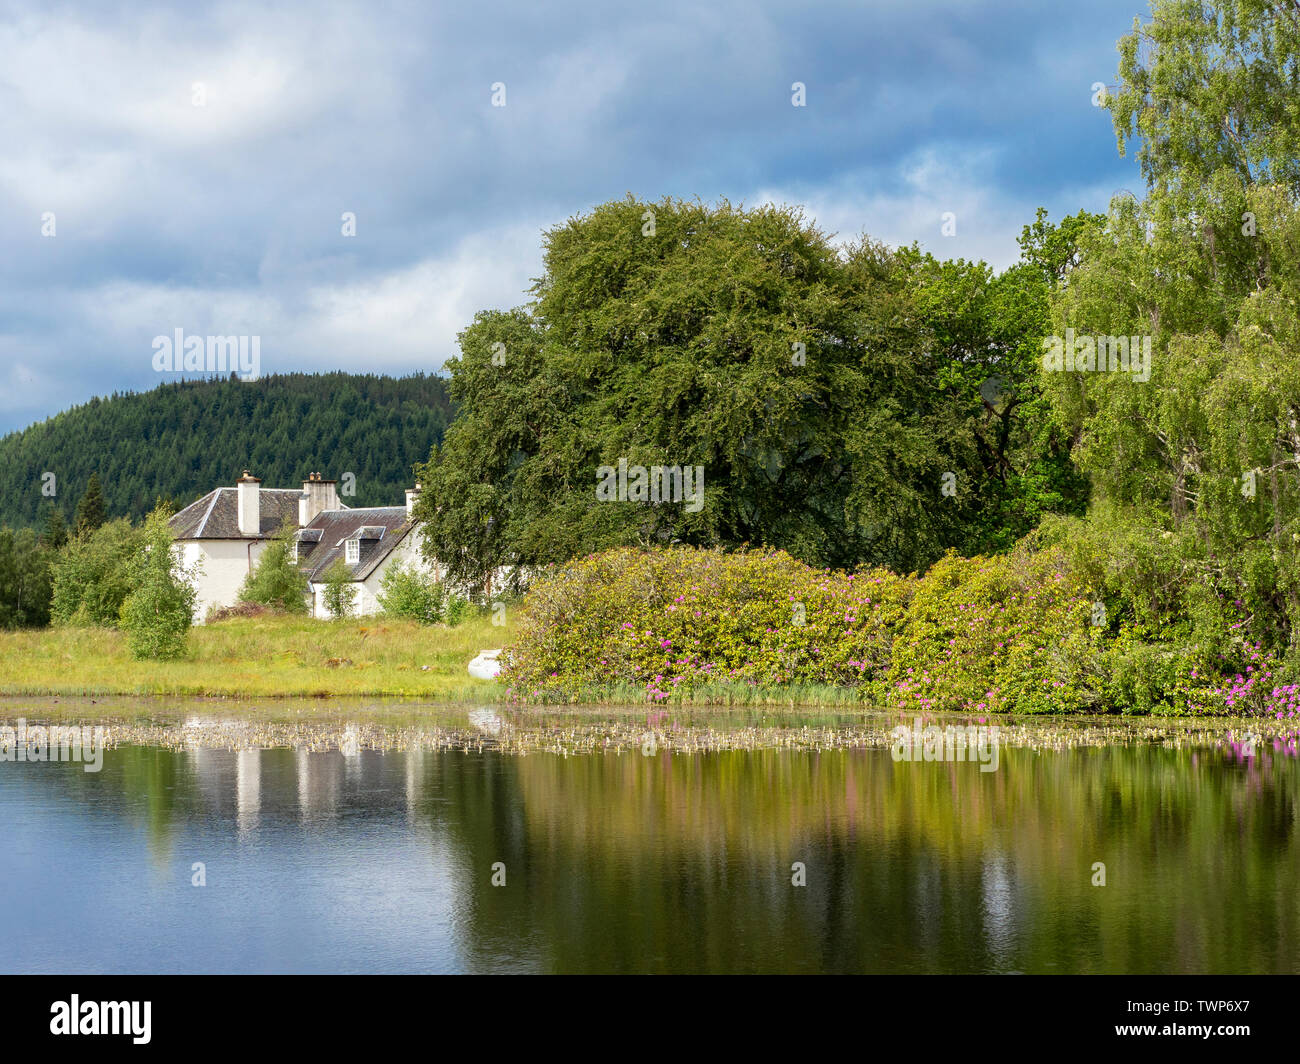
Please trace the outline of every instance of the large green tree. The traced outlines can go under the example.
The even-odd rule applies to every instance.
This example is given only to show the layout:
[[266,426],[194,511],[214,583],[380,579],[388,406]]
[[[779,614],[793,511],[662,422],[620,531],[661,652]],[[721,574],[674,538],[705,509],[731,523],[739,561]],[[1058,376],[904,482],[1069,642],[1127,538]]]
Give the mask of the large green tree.
[[1244,183],[1281,184],[1294,193],[1300,190],[1300,6],[1293,0],[1153,0],[1149,22],[1135,21],[1133,31],[1120,41],[1119,90],[1108,102],[1122,153],[1131,137],[1139,140],[1138,156],[1145,176],[1156,193],[1193,195],[1209,179],[1226,170]]
[[104,524],[107,514],[100,480],[97,472],[92,472],[85,490],[76,508],[76,526],[78,533],[92,533]]
[[[1022,261],[996,276],[985,264],[912,255],[912,287],[917,327],[925,343],[919,368],[927,389],[920,400],[929,410],[927,426],[949,469],[957,472],[957,494],[923,525],[935,537],[928,554],[950,546],[968,554],[1005,549],[1036,526],[1046,512],[1082,513],[1088,498],[1087,482],[1070,463],[1069,439],[1054,422],[1038,382],[1042,338],[1048,327],[1050,295],[1079,261],[1079,238],[1104,220],[1084,213],[1052,225],[1040,208],[1036,222],[1021,233]],[[902,522],[898,531],[911,535],[917,523]]]
[[84,532],[72,537],[57,554],[53,566],[53,596],[50,615],[55,624],[80,626],[93,625],[113,627],[118,623],[122,603],[134,588],[134,561],[144,549],[142,531],[123,518],[107,522],[93,532]]
[[50,567],[50,549],[40,541],[33,530],[25,529],[15,532],[7,528],[0,528],[0,628],[37,627],[49,623],[52,591]]
[[[1032,527],[1040,510],[1060,504],[1064,447],[1041,469],[1041,425],[1025,434],[1026,414],[1033,414],[1034,346],[1046,322],[1049,279],[1032,263],[996,279],[983,264],[942,264],[915,249],[891,250],[865,239],[837,248],[795,209],[627,200],[607,203],[544,234],[544,271],[528,308],[480,313],[460,337],[461,356],[450,364],[458,417],[422,472],[426,550],[460,580],[477,582],[498,565],[560,562],[586,551],[611,546],[678,542],[699,545],[770,544],[816,564],[847,566],[873,561],[904,569],[924,565],[946,547],[1002,542],[994,526]],[[596,491],[600,469],[617,467],[622,459],[630,466],[690,466],[704,469],[704,505],[600,501]]]
[[1056,334],[1149,336],[1153,354],[1149,381],[1122,373],[1044,371],[1042,385],[1095,499],[1085,534],[1098,578],[1148,624],[1188,623],[1207,639],[1245,636],[1285,644],[1300,622],[1300,572],[1295,559],[1300,527],[1300,214],[1300,97],[1296,90],[1300,11],[1294,3],[1156,1],[1151,22],[1121,42],[1121,90],[1109,101],[1119,137],[1137,136],[1149,191],[1142,202],[1115,200],[1105,226],[1081,233],[1081,263],[1052,301]]

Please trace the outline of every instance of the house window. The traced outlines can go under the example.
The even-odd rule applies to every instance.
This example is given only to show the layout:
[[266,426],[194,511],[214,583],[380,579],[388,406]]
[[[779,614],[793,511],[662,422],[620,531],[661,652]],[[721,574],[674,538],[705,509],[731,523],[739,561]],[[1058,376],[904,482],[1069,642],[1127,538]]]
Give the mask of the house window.
[[352,564],[359,562],[360,548],[360,540],[354,538],[346,541],[345,546],[345,558],[347,563]]

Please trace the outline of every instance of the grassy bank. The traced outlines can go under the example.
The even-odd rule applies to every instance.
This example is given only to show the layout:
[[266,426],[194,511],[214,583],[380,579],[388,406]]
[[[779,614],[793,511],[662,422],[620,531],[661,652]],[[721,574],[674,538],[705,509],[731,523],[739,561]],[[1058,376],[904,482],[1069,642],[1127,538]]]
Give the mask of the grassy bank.
[[376,618],[334,622],[275,616],[229,621],[193,629],[188,636],[189,657],[175,662],[140,661],[132,658],[122,632],[100,628],[58,628],[0,633],[0,695],[158,695],[287,698],[386,696],[451,701],[493,701],[499,685],[468,676],[468,661],[483,649],[501,646],[509,637],[509,627],[494,626],[486,615],[451,628]]
[[[503,685],[474,679],[465,671],[470,660],[483,649],[502,646],[513,638],[512,626],[493,626],[488,617],[474,618],[454,628],[383,619],[331,622],[284,616],[229,620],[190,631],[188,658],[173,662],[142,661],[132,658],[122,632],[101,628],[61,628],[0,632],[0,696],[161,696],[253,699],[340,698],[405,698],[439,702],[500,702],[507,696]],[[679,692],[668,705],[708,707],[864,707],[863,690],[854,687],[806,683],[775,685],[712,683]],[[593,706],[645,705],[645,688],[635,683],[593,684],[570,700]]]

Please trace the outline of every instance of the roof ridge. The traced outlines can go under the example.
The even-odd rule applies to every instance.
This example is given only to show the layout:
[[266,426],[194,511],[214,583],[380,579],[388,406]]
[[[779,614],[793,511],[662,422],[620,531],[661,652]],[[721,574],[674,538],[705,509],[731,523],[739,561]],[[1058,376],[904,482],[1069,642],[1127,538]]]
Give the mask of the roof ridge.
[[202,536],[208,519],[210,516],[223,488],[219,487],[212,491],[212,500],[209,504],[195,532],[194,538],[198,538]]
[[359,507],[352,508],[348,507],[322,509],[319,513],[323,514],[328,513],[350,514],[353,515],[363,514],[369,511],[378,510],[405,510],[404,504],[392,504],[394,505],[381,506]]

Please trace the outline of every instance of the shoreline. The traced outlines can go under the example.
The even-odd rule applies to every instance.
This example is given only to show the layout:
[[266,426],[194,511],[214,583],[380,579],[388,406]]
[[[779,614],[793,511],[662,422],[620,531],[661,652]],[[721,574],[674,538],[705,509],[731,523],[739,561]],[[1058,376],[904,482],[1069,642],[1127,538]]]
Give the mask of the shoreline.
[[[642,706],[503,707],[499,705],[364,699],[308,700],[283,699],[93,698],[34,698],[0,695],[0,728],[24,721],[30,726],[75,723],[104,726],[107,749],[122,745],[231,750],[294,748],[311,751],[492,750],[508,754],[633,752],[641,755],[772,750],[822,751],[890,748],[899,725],[913,726],[910,714],[866,708],[850,711],[761,707],[679,707],[677,712]],[[1153,717],[933,713],[918,718],[925,724],[996,726],[1003,748],[1042,751],[1134,744],[1180,748],[1238,746],[1246,739],[1271,752],[1275,743],[1294,754],[1297,732],[1296,723],[1255,717]]]

